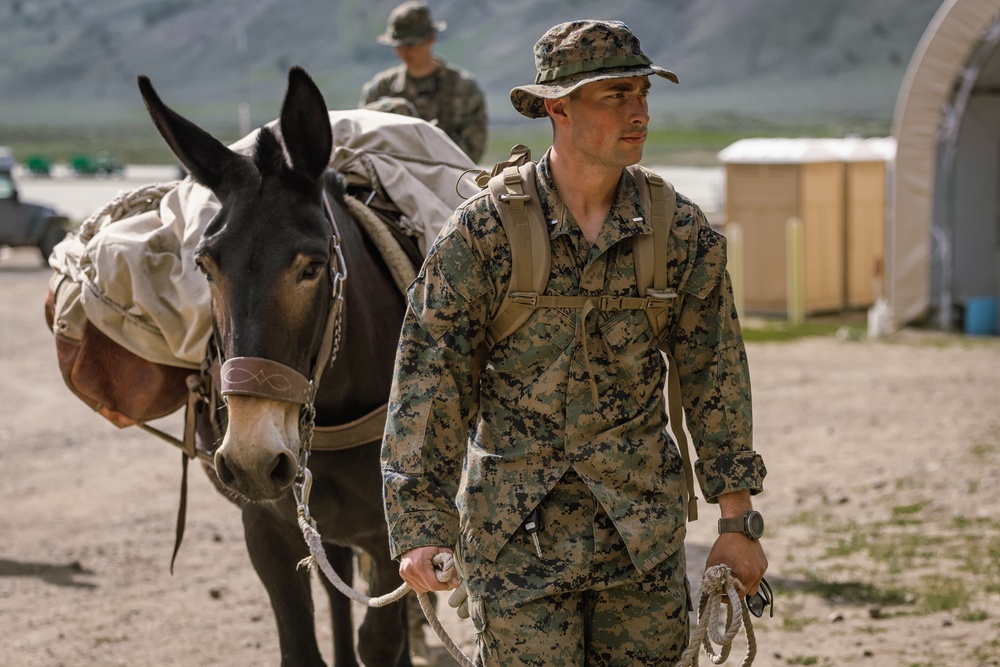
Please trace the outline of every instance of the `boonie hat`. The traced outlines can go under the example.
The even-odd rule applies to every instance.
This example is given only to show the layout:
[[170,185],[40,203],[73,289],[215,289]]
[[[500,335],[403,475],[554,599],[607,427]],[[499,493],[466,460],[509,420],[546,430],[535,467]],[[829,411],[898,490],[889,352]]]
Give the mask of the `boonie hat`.
[[519,113],[530,118],[542,118],[546,116],[543,99],[556,99],[567,95],[582,85],[599,80],[642,76],[655,74],[679,84],[678,76],[670,71],[654,65],[642,51],[638,39],[625,24],[619,21],[576,20],[557,25],[547,31],[534,45],[534,56],[537,72],[534,85],[515,87],[510,94],[511,103]]
[[392,46],[413,46],[423,43],[435,33],[445,30],[447,24],[443,21],[432,21],[429,7],[422,0],[409,0],[393,9],[389,16],[386,31],[377,37],[378,42]]
[[418,113],[413,103],[406,99],[401,97],[397,97],[383,96],[365,105],[365,109],[390,113],[394,113],[406,116],[417,117]]

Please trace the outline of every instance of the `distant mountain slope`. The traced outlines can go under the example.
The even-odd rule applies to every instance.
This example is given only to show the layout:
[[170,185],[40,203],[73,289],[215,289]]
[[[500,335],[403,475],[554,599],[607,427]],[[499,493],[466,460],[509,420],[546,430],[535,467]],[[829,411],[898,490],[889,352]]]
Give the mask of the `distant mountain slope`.
[[[276,116],[289,66],[302,64],[320,84],[331,107],[354,107],[362,83],[378,70],[396,62],[391,49],[374,42],[396,0],[6,0],[0,9],[0,124],[103,125],[145,121],[135,82],[137,74],[148,74],[169,103],[196,115],[205,124],[231,123],[237,103],[249,100],[255,125]],[[679,73],[682,87],[655,86],[654,107],[683,120],[715,114],[800,119],[818,117],[889,118],[905,68],[940,0],[618,0],[429,0],[435,17],[449,21],[436,52],[473,72],[487,92],[491,121],[499,124],[519,119],[506,100],[510,87],[533,80],[532,45],[548,26],[573,18],[621,18],[634,29],[652,60]]]

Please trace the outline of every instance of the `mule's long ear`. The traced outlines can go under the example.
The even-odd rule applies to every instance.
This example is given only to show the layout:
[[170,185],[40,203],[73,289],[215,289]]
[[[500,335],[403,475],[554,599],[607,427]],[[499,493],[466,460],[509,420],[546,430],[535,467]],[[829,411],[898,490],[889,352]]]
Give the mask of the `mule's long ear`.
[[306,72],[301,67],[293,67],[289,72],[288,85],[280,116],[281,133],[294,170],[316,182],[329,165],[332,148],[332,134],[327,107],[321,92]]
[[246,168],[245,160],[206,132],[169,108],[161,101],[147,76],[138,76],[138,85],[149,114],[158,130],[175,155],[188,170],[196,181],[212,190],[221,200],[226,189],[225,178],[227,174],[239,173]]

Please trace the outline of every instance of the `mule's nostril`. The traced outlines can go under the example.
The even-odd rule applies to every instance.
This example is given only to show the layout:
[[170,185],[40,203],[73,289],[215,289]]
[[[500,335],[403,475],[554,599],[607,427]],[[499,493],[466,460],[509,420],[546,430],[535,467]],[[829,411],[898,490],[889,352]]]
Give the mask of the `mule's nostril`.
[[277,458],[274,466],[271,472],[271,480],[276,484],[283,488],[291,484],[294,480],[297,470],[296,460],[289,453],[280,453]]
[[233,488],[235,481],[235,476],[234,474],[227,464],[225,458],[221,453],[217,453],[215,457],[215,462],[216,472],[220,480],[228,487]]

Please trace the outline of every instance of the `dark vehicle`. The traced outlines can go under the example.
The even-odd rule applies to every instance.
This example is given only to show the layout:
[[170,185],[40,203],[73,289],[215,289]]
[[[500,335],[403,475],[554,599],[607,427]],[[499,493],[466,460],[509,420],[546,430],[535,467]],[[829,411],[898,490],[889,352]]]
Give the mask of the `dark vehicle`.
[[21,201],[12,174],[8,171],[0,170],[0,246],[20,247],[35,246],[40,250],[43,261],[47,261],[55,245],[65,237],[69,228],[69,219],[46,206]]
[[42,155],[30,155],[26,158],[25,165],[29,173],[34,176],[51,177],[52,163],[48,157]]
[[78,175],[104,175],[108,176],[117,175],[123,175],[125,167],[121,160],[107,152],[103,151],[93,155],[81,153],[73,155],[70,160],[70,168]]

